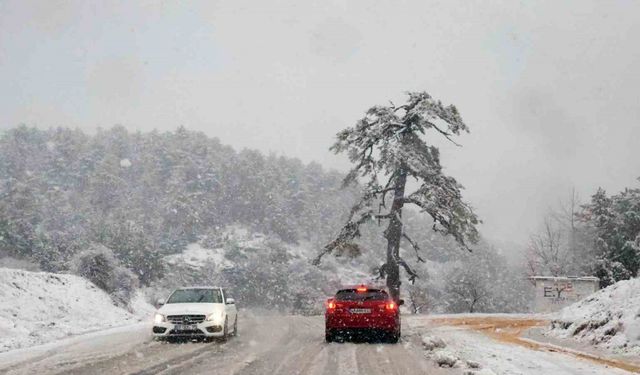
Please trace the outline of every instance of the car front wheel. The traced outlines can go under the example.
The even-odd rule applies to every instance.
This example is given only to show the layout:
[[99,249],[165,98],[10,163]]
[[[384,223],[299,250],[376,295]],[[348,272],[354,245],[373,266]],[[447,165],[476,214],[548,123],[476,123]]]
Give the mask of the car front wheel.
[[223,334],[221,338],[222,341],[226,341],[227,340],[229,336],[228,329],[228,320],[225,316],[225,320],[223,328]]

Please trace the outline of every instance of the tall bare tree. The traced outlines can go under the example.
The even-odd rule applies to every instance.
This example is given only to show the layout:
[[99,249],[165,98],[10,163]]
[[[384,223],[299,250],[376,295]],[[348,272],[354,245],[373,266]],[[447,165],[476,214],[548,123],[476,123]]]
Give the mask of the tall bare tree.
[[595,260],[594,238],[589,228],[580,221],[581,206],[579,196],[573,188],[570,199],[559,202],[558,207],[550,210],[545,216],[543,224],[538,232],[530,235],[526,256],[526,264],[529,275],[549,275],[554,276],[565,275],[592,275],[592,264]]
[[487,304],[491,299],[490,286],[486,277],[480,274],[481,269],[468,269],[456,268],[445,275],[445,283],[444,291],[446,296],[446,300],[449,305],[447,310],[457,313],[463,313],[467,312],[472,313],[477,312],[480,306],[480,311],[487,308]]
[[[443,175],[438,148],[427,143],[427,134],[439,135],[460,146],[451,138],[469,130],[454,105],[445,106],[425,92],[410,92],[406,103],[402,105],[377,106],[371,107],[357,124],[338,133],[336,142],[331,149],[336,153],[346,152],[354,166],[343,182],[345,186],[356,183],[361,176],[365,181],[361,199],[351,209],[347,222],[335,239],[325,246],[314,260],[314,264],[319,264],[323,256],[340,247],[353,246],[353,242],[360,234],[360,225],[372,220],[389,221],[384,233],[387,243],[386,260],[379,268],[381,277],[385,277],[391,296],[398,302],[400,294],[400,265],[407,271],[410,280],[414,281],[418,275],[400,255],[399,249],[403,238],[415,250],[418,261],[424,261],[419,254],[420,248],[403,229],[402,212],[405,205],[412,205],[432,217],[434,230],[453,237],[461,246],[467,248],[469,243],[475,243],[478,238],[477,225],[479,220],[469,205],[462,201],[461,186],[454,178]],[[415,180],[418,187],[414,191],[407,193],[407,181]]]
[[558,276],[567,274],[570,267],[570,257],[571,253],[567,244],[565,233],[559,226],[552,216],[545,217],[543,228],[538,234],[531,235],[527,251],[527,265],[530,276],[543,275]]

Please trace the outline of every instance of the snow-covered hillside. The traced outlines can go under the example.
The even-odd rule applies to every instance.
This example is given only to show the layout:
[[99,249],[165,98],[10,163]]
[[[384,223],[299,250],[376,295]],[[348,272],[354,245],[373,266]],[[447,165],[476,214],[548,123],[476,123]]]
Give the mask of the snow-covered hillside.
[[[205,246],[201,243],[190,243],[183,252],[165,257],[164,262],[170,267],[183,267],[198,269],[208,266],[217,271],[234,266],[239,261],[254,253],[264,253],[273,250],[274,246],[282,248],[286,254],[285,258],[291,262],[297,259],[307,263],[316,255],[317,251],[313,246],[305,242],[295,245],[287,244],[261,233],[252,231],[240,225],[234,225],[224,228],[213,245]],[[329,274],[334,281],[344,285],[371,282],[373,278],[371,272],[366,272],[367,265],[360,259],[342,258],[337,260],[332,257],[328,257],[319,269],[330,269]]]
[[132,313],[115,305],[109,295],[81,277],[72,275],[37,272],[0,268],[0,352],[50,341],[76,334],[130,324],[150,317],[152,307],[143,301],[140,295],[135,296],[130,306]]
[[550,334],[564,338],[573,337],[582,341],[612,349],[617,351],[640,354],[640,279],[636,278],[619,282],[595,293],[583,300],[560,311],[558,316],[552,323]]
[[223,248],[218,248],[210,249],[202,247],[199,243],[190,243],[182,253],[174,254],[164,258],[164,262],[169,266],[182,266],[194,268],[200,268],[209,263],[214,264],[216,269],[222,268],[233,265],[232,263],[225,259]]
[[317,254],[317,248],[308,243],[288,244],[275,237],[256,232],[240,225],[233,225],[220,229],[217,234],[203,238],[197,243],[189,244],[183,252],[164,257],[166,271],[163,279],[146,290],[147,295],[159,298],[165,297],[173,289],[179,286],[213,284],[226,286],[230,288],[241,305],[245,307],[265,307],[285,311],[304,314],[321,313],[324,300],[335,293],[336,289],[342,285],[376,282],[371,272],[373,262],[368,263],[364,257],[355,258],[347,257],[327,257],[319,267],[312,265],[310,261]]

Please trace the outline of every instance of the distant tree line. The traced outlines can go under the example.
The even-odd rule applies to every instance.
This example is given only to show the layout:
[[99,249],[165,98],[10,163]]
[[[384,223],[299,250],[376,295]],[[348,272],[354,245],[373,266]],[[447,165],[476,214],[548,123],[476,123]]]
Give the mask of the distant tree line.
[[341,222],[336,205],[347,207],[353,200],[349,190],[339,190],[342,174],[326,171],[316,163],[305,164],[298,160],[246,150],[238,152],[201,133],[180,128],[172,132],[133,133],[119,126],[89,134],[79,130],[59,128],[45,130],[20,125],[0,135],[0,250],[5,254],[34,260],[46,271],[65,271],[78,262],[73,259],[81,252],[98,244],[110,250],[121,265],[131,270],[144,286],[163,275],[161,256],[178,252],[213,229],[237,222],[262,233],[273,234],[287,242],[294,243],[300,239],[328,238],[335,224]]
[[527,261],[530,274],[559,276],[558,275],[596,276],[600,278],[601,287],[605,287],[618,281],[640,276],[640,188],[627,188],[617,194],[609,195],[602,189],[598,189],[588,202],[581,204],[574,192],[570,201],[547,215],[542,230],[532,236],[529,245]]
[[[45,271],[74,273],[83,276],[111,294],[116,302],[126,304],[134,287],[151,285],[161,289],[187,283],[219,283],[236,286],[236,294],[245,306],[268,306],[291,311],[307,311],[337,286],[348,265],[374,277],[379,274],[380,258],[388,247],[381,234],[385,227],[374,221],[363,226],[357,247],[342,247],[318,269],[308,263],[318,250],[339,232],[362,187],[356,184],[346,189],[340,187],[345,174],[326,170],[316,163],[305,164],[297,159],[265,154],[250,150],[237,151],[202,133],[180,128],[170,132],[131,132],[120,126],[90,134],[70,128],[41,129],[19,125],[0,134],[0,255],[33,262]],[[482,243],[472,254],[460,250],[455,241],[431,230],[433,223],[415,211],[406,209],[402,219],[426,262],[416,264],[417,281],[407,292],[408,304],[414,312],[483,311],[522,311],[526,309],[518,298],[527,296],[512,281],[519,276],[509,270],[501,256]],[[222,246],[216,241],[225,226],[237,224],[289,245],[299,243],[302,256],[282,252],[284,245],[268,245],[268,251],[235,253],[232,245],[224,255],[236,265],[217,274],[206,264],[199,273],[187,268],[165,269],[164,256],[181,252],[189,243],[198,242],[209,249]],[[399,249],[402,256],[412,257],[416,250],[410,246]]]

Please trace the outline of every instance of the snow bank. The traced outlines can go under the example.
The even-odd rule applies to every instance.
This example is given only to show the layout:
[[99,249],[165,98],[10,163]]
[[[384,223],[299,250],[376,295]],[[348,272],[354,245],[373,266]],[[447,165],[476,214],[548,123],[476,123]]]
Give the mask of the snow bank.
[[573,337],[585,342],[624,352],[635,352],[640,353],[640,280],[638,278],[619,282],[595,293],[587,298],[564,309],[559,312],[557,318],[553,320],[549,334],[564,338]]
[[446,344],[443,339],[431,335],[425,334],[421,337],[422,344],[424,349],[428,351],[432,351],[438,348],[445,348]]
[[481,369],[481,365],[479,362],[471,360],[463,360],[458,354],[446,349],[447,345],[445,341],[440,337],[425,333],[421,336],[421,340],[423,348],[427,353],[427,357],[434,361],[439,367],[457,368],[466,365],[467,370],[463,371],[462,375],[495,375],[490,369]]
[[113,327],[127,325],[150,317],[153,308],[144,301],[141,295],[135,295],[131,302],[132,313],[114,305],[110,296],[85,279],[72,275],[37,272],[0,268],[0,352],[47,342],[72,335]]
[[460,360],[458,356],[449,351],[444,349],[436,350],[432,356],[432,359],[441,367],[458,367]]

